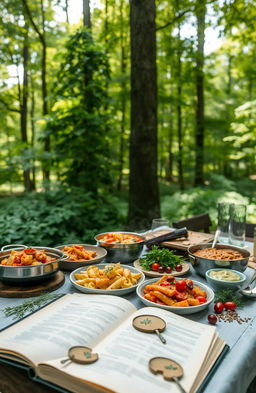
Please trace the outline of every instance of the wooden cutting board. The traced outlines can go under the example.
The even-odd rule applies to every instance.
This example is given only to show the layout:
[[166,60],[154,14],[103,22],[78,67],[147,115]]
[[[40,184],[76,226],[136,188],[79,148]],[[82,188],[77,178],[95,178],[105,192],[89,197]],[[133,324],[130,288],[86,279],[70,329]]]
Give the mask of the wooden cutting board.
[[43,293],[50,292],[58,288],[63,284],[65,280],[65,276],[63,272],[58,271],[55,275],[48,279],[44,281],[36,283],[34,282],[29,284],[29,283],[23,285],[19,284],[12,284],[4,282],[0,282],[0,297],[17,298],[24,298],[37,296]]
[[[186,251],[190,246],[202,243],[207,243],[212,242],[214,238],[214,234],[203,233],[201,232],[188,231],[188,236],[186,239],[185,237],[178,239],[167,241],[162,242],[160,245],[164,247]],[[164,234],[168,232],[170,232],[170,230],[166,229],[162,229],[162,230],[151,232],[145,235],[147,240]]]

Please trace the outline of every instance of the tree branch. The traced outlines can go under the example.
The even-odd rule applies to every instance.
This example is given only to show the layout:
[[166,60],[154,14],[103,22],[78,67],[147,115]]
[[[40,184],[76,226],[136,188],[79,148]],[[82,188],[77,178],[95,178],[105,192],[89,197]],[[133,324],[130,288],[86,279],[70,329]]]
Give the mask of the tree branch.
[[34,29],[38,35],[41,42],[44,46],[45,41],[44,38],[44,36],[40,31],[38,27],[35,23],[34,21],[31,13],[27,3],[27,0],[22,0],[22,2],[26,10],[26,12],[31,23]]
[[179,20],[181,18],[187,13],[191,11],[191,9],[186,9],[188,10],[185,10],[181,12],[177,15],[170,21],[168,22],[164,25],[156,28],[156,31],[161,30],[173,24]]
[[20,110],[12,107],[10,107],[8,103],[4,101],[4,99],[0,97],[0,103],[1,103],[5,106],[8,111],[15,112],[20,114],[21,112]]

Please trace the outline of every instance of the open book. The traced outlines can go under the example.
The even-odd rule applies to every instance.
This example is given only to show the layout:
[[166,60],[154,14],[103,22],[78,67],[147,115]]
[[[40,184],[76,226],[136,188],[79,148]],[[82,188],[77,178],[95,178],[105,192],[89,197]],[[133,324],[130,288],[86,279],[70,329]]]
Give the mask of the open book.
[[[68,391],[75,393],[95,392],[142,393],[156,392],[161,393],[181,393],[174,383],[163,379],[162,375],[153,375],[149,369],[148,363],[151,358],[160,356],[169,358],[181,364],[185,373],[180,382],[187,393],[195,393],[224,349],[225,344],[218,335],[215,327],[195,322],[167,311],[153,307],[146,307],[138,310],[127,300],[117,296],[101,295],[68,294],[50,304],[13,325],[0,333],[0,358],[28,366],[33,369],[37,379],[59,386]],[[149,314],[158,316],[165,320],[167,327],[162,334],[168,343],[163,345],[155,333],[144,333],[135,329],[132,325],[132,321],[135,315]],[[92,348],[94,353],[99,354],[99,359],[95,363],[83,365],[72,362],[63,365],[60,361],[66,358],[69,348],[78,345],[84,345]]]

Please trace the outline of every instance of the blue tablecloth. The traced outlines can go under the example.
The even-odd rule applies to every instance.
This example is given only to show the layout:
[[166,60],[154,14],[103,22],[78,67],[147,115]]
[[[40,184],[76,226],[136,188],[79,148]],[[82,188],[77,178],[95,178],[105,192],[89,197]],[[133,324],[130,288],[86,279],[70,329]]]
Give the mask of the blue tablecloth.
[[[227,322],[218,322],[216,326],[220,335],[230,347],[230,349],[206,387],[203,393],[245,393],[251,381],[256,375],[256,300],[252,299],[244,298],[244,306],[238,309],[239,315],[243,318],[252,318],[249,322],[239,324],[235,320],[231,323]],[[2,310],[8,306],[19,305],[28,299],[6,298],[0,298],[0,309]],[[208,309],[187,317],[198,322],[207,323],[207,315],[213,312],[213,305]],[[65,284],[53,293],[72,293],[77,291],[72,285],[69,279],[69,274],[66,274]],[[143,307],[143,303],[137,298],[135,293],[124,296],[129,300],[138,308]],[[5,317],[3,312],[0,313],[0,330],[13,322],[12,318]],[[190,266],[190,271],[186,276],[199,281],[206,282],[203,278],[195,274],[194,269]],[[249,278],[253,273],[253,269],[247,268],[245,273]]]

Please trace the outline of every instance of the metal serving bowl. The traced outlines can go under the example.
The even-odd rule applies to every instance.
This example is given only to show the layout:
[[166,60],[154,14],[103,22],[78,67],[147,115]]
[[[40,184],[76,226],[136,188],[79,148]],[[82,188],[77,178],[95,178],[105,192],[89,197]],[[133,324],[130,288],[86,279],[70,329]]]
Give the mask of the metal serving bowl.
[[[68,258],[62,251],[52,248],[44,247],[30,247],[39,250],[44,250],[47,255],[55,259],[54,261],[38,265],[16,266],[0,265],[0,281],[12,283],[18,283],[20,284],[35,281],[41,281],[47,279],[58,271],[59,267],[59,261]],[[4,250],[0,252],[0,264],[3,259],[7,258],[10,254],[11,249],[5,250],[3,248],[6,248],[10,246],[6,246],[2,248]],[[21,246],[12,245],[12,249],[22,250]],[[28,247],[23,246],[23,250]]]
[[236,270],[242,272],[247,268],[248,262],[250,255],[249,251],[242,248],[229,245],[225,244],[216,244],[214,248],[220,249],[231,249],[240,252],[243,256],[243,258],[234,260],[222,260],[210,259],[203,257],[198,256],[193,254],[197,251],[206,248],[211,248],[212,244],[197,244],[199,245],[190,246],[188,249],[188,254],[193,267],[198,274],[205,277],[207,270],[215,268],[225,268]]
[[[107,255],[105,258],[105,262],[113,262],[130,263],[139,258],[143,249],[144,241],[145,241],[145,237],[136,233],[130,232],[114,232],[110,232],[102,233],[95,236],[95,239],[98,245],[106,249],[107,251]],[[107,233],[120,234],[127,234],[135,236],[139,239],[139,242],[126,244],[122,243],[105,243],[102,239]]]

